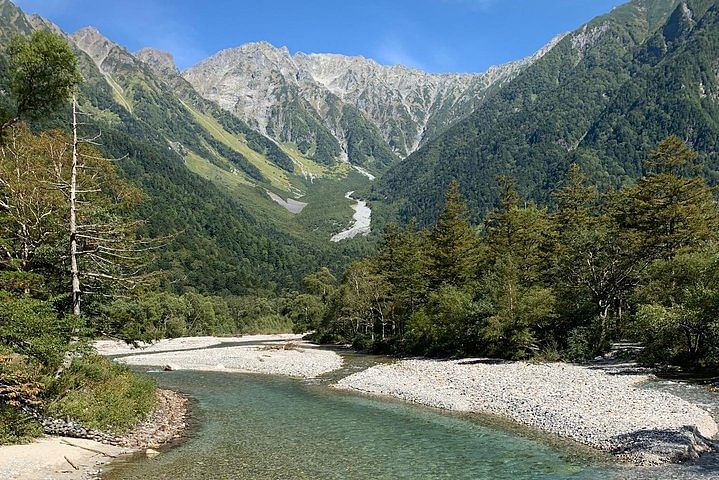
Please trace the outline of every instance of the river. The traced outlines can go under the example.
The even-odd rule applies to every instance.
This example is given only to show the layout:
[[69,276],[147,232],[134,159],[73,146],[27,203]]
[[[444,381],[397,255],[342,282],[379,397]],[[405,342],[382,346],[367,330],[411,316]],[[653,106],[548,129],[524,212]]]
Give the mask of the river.
[[331,242],[338,242],[344,240],[353,238],[358,235],[368,235],[371,230],[370,226],[371,222],[371,210],[366,201],[362,200],[356,200],[352,198],[353,191],[349,191],[345,196],[345,198],[353,200],[357,203],[351,206],[354,211],[353,218],[354,223],[347,229],[331,237]]
[[382,359],[346,353],[346,368],[320,379],[302,380],[260,375],[181,371],[153,374],[161,386],[182,391],[192,397],[195,426],[186,440],[152,460],[138,454],[109,465],[104,480],[163,479],[470,479],[502,480],[547,479],[657,479],[672,478],[703,479],[716,478],[711,458],[691,467],[674,466],[640,470],[618,466],[605,456],[577,445],[488,418],[454,414],[395,401],[337,391],[328,386],[336,379]]

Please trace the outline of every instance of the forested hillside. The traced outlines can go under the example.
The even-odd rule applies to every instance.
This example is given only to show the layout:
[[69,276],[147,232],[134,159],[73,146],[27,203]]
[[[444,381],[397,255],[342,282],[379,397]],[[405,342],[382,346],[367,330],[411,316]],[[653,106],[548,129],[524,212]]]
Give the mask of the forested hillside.
[[470,116],[393,168],[376,183],[369,194],[370,198],[388,206],[385,214],[405,221],[414,216],[423,225],[436,219],[443,192],[452,179],[456,179],[466,197],[474,219],[480,220],[499,200],[495,179],[498,174],[514,175],[521,193],[544,204],[553,202],[548,193],[564,175],[571,163],[578,163],[601,189],[614,188],[630,183],[643,173],[641,160],[658,141],[670,134],[681,136],[700,153],[710,182],[716,182],[719,165],[714,154],[719,136],[717,61],[719,50],[717,15],[718,5],[712,1],[636,0],[595,19],[560,41],[553,49],[488,99]]
[[[136,215],[145,220],[147,233],[154,236],[172,235],[174,239],[160,255],[156,267],[167,271],[166,288],[181,292],[188,288],[201,292],[222,293],[246,293],[254,290],[273,291],[298,285],[302,277],[326,264],[339,269],[367,245],[335,245],[327,241],[333,229],[352,214],[347,201],[326,212],[310,209],[297,221],[268,197],[264,190],[270,189],[288,196],[299,188],[306,190],[300,169],[285,151],[269,139],[250,129],[245,124],[189,91],[186,82],[175,85],[182,95],[175,94],[171,87],[172,77],[160,78],[145,64],[92,30],[85,30],[75,35],[75,42],[85,49],[75,49],[84,81],[80,87],[79,105],[84,117],[84,135],[103,134],[98,140],[106,156],[121,158],[118,164],[128,179],[144,191],[146,197]],[[11,3],[3,0],[0,13],[4,43],[17,34],[26,35],[38,28],[57,31],[57,27],[38,17],[28,17]],[[36,119],[36,126],[67,128],[68,110],[50,117]],[[329,188],[335,188],[340,199],[346,189],[328,180]],[[321,176],[308,162],[307,169]],[[93,60],[84,50],[97,55]]]
[[341,283],[327,282],[322,294],[314,294],[316,307],[306,329],[317,329],[316,338],[324,341],[351,342],[363,349],[407,354],[526,358],[588,360],[606,353],[614,340],[631,339],[643,342],[642,360],[648,363],[705,367],[719,364],[719,339],[716,313],[719,308],[719,279],[717,275],[719,214],[713,192],[699,172],[697,156],[680,137],[672,136],[662,141],[641,164],[648,173],[632,186],[602,195],[575,163],[559,187],[550,194],[558,206],[552,211],[518,195],[512,177],[499,178],[500,203],[478,228],[473,226],[456,182],[451,183],[437,221],[430,229],[418,230],[412,222],[405,229],[390,228],[377,254],[351,265]]

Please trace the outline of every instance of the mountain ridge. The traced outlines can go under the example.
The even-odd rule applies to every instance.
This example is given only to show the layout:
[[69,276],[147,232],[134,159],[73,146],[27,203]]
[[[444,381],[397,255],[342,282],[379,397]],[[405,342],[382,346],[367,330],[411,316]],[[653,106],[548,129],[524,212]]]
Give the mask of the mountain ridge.
[[324,124],[346,153],[342,135],[323,112],[329,109],[324,104],[336,101],[332,96],[360,111],[364,117],[378,129],[394,154],[402,158],[417,149],[423,142],[471,111],[491,87],[507,81],[520,70],[540,58],[564,37],[562,33],[533,55],[502,65],[492,67],[483,73],[428,73],[418,69],[399,65],[383,65],[370,58],[330,53],[290,53],[286,47],[276,47],[265,41],[253,42],[221,50],[181,73],[200,94],[239,116],[264,133],[283,139],[291,138],[282,122],[273,122],[272,115],[281,116],[287,112],[280,106],[281,95],[286,94],[307,105],[310,114]]

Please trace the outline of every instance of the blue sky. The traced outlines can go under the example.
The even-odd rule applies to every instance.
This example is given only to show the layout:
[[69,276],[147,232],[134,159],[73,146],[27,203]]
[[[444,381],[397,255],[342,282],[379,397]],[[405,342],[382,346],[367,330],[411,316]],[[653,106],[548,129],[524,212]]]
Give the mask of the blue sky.
[[221,49],[252,41],[265,40],[277,46],[287,46],[291,52],[321,53],[328,52],[369,57],[385,64],[404,64],[435,72],[481,72],[491,66],[520,58],[533,53],[558,33],[575,29],[595,16],[607,12],[626,0],[234,0],[14,0],[25,11],[42,14],[70,33],[86,25],[94,25],[108,37],[134,51],[147,45],[172,52],[180,68],[185,68]]

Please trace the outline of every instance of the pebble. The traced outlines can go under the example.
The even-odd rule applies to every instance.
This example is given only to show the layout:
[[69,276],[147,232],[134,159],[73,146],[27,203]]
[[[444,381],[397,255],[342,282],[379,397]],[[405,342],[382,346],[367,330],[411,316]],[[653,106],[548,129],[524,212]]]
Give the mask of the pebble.
[[40,418],[44,433],[50,435],[92,440],[109,445],[124,447],[135,450],[152,447],[156,448],[163,444],[180,437],[185,429],[188,404],[188,400],[181,395],[173,391],[158,389],[156,407],[150,415],[127,433],[123,435],[113,435],[85,427],[78,422],[71,419],[64,419],[44,417]]

